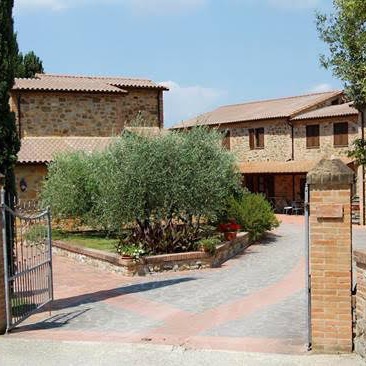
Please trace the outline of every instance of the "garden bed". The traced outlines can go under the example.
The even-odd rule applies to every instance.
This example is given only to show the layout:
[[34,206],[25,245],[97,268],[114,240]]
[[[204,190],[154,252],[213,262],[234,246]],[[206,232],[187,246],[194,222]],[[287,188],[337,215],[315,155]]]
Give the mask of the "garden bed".
[[242,232],[233,240],[225,242],[217,246],[215,254],[212,255],[203,251],[147,256],[142,257],[138,260],[128,259],[123,259],[120,255],[96,249],[93,249],[71,243],[58,240],[53,241],[53,250],[55,254],[72,258],[76,261],[88,264],[102,269],[119,273],[129,276],[139,275],[141,276],[152,273],[170,271],[193,270],[208,268],[217,267],[229,259],[246,249],[250,244],[248,233]]

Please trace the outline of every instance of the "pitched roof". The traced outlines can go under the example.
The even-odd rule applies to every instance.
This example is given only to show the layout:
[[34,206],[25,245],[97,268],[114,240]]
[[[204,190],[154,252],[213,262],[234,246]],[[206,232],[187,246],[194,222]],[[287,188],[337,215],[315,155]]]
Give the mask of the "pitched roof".
[[[247,162],[243,162],[239,163],[239,169],[240,173],[246,174],[271,173],[306,173],[316,166],[320,159],[316,160],[290,161],[285,162],[281,161],[277,161]],[[346,164],[350,164],[352,161],[352,159],[346,158],[339,158]]]
[[294,120],[300,120],[311,119],[324,118],[344,116],[354,115],[358,115],[358,110],[352,106],[352,102],[349,103],[346,103],[337,105],[333,105],[325,107],[304,113],[303,113],[291,119]]
[[117,77],[78,76],[66,75],[42,74],[36,74],[35,78],[16,78],[14,83],[13,90],[26,90],[49,91],[67,91],[90,92],[126,93],[128,92],[123,88],[145,88],[152,89],[169,90],[165,87],[157,84],[150,80],[144,79]]
[[18,163],[46,163],[52,161],[57,154],[66,152],[81,151],[87,152],[100,151],[104,150],[110,145],[114,138],[112,137],[26,137],[21,140],[21,147],[18,156]]
[[191,127],[197,125],[211,125],[268,119],[279,118],[288,118],[297,115],[303,111],[322,103],[332,98],[342,95],[343,91],[329,91],[331,92],[318,93],[260,101],[256,101],[240,104],[224,106],[218,108],[211,112],[206,113],[192,119],[177,124],[172,128],[178,128]]

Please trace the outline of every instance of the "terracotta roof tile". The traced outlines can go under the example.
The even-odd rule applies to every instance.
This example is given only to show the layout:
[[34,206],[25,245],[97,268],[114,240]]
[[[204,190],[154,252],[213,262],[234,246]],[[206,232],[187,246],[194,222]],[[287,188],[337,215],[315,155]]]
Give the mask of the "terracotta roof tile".
[[191,127],[197,125],[211,125],[268,119],[279,118],[287,118],[295,115],[301,112],[326,101],[332,98],[343,94],[343,91],[331,91],[329,92],[319,93],[275,99],[261,101],[257,101],[240,104],[224,106],[220,107],[213,111],[201,115],[197,117],[175,125],[173,128],[178,128]]
[[69,91],[92,92],[125,93],[128,92],[123,88],[145,88],[167,90],[168,89],[149,80],[145,79],[138,79],[118,77],[105,77],[83,76],[62,75],[44,74],[36,74],[35,78],[24,79],[20,78],[16,78],[13,90],[27,90],[50,91]]
[[[239,163],[239,171],[244,174],[273,173],[306,173],[310,171],[320,160],[321,159],[317,160],[290,161],[286,162],[281,161],[249,162],[245,162]],[[352,163],[352,160],[348,158],[340,158],[346,164]]]
[[79,151],[91,152],[104,150],[110,145],[114,138],[112,137],[26,137],[21,140],[21,148],[18,154],[18,163],[44,163],[52,161],[57,154],[66,152]]
[[309,112],[303,113],[291,119],[293,120],[300,120],[309,119],[333,117],[353,115],[358,115],[357,109],[352,106],[352,102],[346,103],[338,105],[334,105],[318,109]]

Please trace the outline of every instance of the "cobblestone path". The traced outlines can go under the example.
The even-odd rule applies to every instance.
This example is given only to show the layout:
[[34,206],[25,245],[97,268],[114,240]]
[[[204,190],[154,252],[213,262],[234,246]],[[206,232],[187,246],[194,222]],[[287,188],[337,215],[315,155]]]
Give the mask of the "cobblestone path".
[[105,273],[90,266],[76,263],[67,258],[54,256],[55,301],[51,317],[46,313],[37,314],[8,336],[18,338],[76,341],[101,341],[179,345],[189,348],[196,348],[285,353],[305,353],[306,331],[304,236],[303,217],[282,216],[283,223],[262,242],[251,246],[241,255],[225,263],[221,268],[197,271],[179,272],[132,278],[112,273]]

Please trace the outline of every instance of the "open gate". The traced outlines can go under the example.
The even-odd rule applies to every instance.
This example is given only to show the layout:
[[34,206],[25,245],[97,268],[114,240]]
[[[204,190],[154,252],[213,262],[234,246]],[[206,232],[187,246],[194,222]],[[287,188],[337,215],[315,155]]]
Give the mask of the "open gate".
[[53,299],[52,256],[51,223],[49,209],[35,213],[36,212],[21,213],[5,204],[5,191],[1,190],[1,205],[2,227],[4,263],[6,305],[7,327],[6,331],[9,331],[31,315],[46,305],[51,303]]

